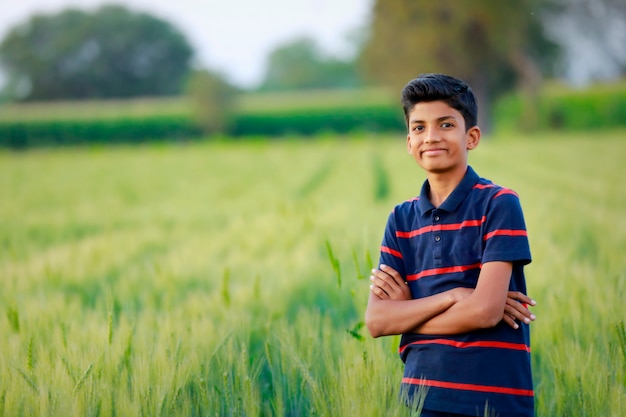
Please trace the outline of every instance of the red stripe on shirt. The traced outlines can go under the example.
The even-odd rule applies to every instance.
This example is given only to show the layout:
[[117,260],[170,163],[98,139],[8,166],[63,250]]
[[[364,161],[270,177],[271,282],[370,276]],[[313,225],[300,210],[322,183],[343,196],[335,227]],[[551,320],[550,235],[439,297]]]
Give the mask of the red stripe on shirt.
[[472,187],[476,189],[484,189],[496,187],[495,186],[494,184],[476,184]]
[[486,218],[484,215],[481,219],[475,220],[466,220],[460,223],[444,224],[437,226],[433,226],[431,225],[407,232],[400,231],[396,231],[396,237],[401,238],[410,238],[426,233],[431,232],[438,228],[437,230],[444,230],[448,231],[459,230],[465,227],[477,227],[481,225],[486,222]]
[[530,347],[524,344],[496,341],[484,341],[464,342],[447,339],[434,339],[430,340],[424,340],[412,342],[399,348],[399,353],[401,353],[408,347],[412,345],[431,344],[439,344],[451,346],[458,348],[473,348],[477,347],[482,348],[494,348],[525,351],[530,353]]
[[398,251],[390,248],[386,246],[381,246],[380,251],[386,253],[390,254],[401,259],[403,259],[402,253]]
[[496,198],[502,195],[509,194],[516,196],[518,196],[518,194],[514,191],[510,189],[502,189],[502,190],[495,194],[496,195],[492,198]]
[[520,230],[502,229],[498,229],[486,234],[483,238],[485,241],[495,236],[527,236],[527,231],[525,230]]
[[466,220],[460,223],[446,224],[441,225],[441,229],[444,230],[459,230],[465,227],[475,227],[480,226],[484,223],[486,222],[486,216],[483,216],[481,219],[477,220]]
[[403,383],[408,384],[425,386],[460,390],[484,392],[515,395],[522,396],[533,396],[534,394],[533,390],[522,389],[506,387],[481,385],[475,384],[458,383],[432,380],[405,377],[402,380]]
[[420,272],[416,274],[407,275],[407,281],[415,281],[424,277],[429,276],[450,273],[454,273],[463,272],[481,267],[481,263],[474,263],[476,264],[438,268],[428,269]]
[[430,232],[433,230],[433,226],[425,226],[425,227],[407,232],[400,231],[396,231],[396,237],[401,238],[410,238],[426,233]]

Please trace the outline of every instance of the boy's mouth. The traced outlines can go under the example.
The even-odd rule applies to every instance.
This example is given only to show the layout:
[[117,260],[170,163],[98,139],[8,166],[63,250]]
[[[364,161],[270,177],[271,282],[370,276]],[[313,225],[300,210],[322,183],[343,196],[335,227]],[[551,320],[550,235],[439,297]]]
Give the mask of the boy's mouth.
[[441,148],[434,148],[430,149],[426,149],[421,151],[421,154],[424,156],[437,156],[441,154],[445,153],[445,149]]

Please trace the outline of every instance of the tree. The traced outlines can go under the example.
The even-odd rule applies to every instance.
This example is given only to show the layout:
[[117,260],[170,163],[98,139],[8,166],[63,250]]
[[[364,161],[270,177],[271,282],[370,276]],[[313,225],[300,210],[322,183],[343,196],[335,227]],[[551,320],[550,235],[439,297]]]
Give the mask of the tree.
[[308,37],[303,37],[280,46],[270,53],[265,78],[258,90],[265,91],[274,91],[304,89],[333,88],[352,88],[360,85],[360,77],[357,72],[357,66],[352,61],[344,61],[323,55],[314,40]]
[[374,5],[371,32],[360,59],[366,71],[373,81],[399,88],[420,73],[429,72],[442,72],[462,78],[471,85],[483,110],[479,115],[483,127],[487,124],[486,112],[492,99],[518,83],[534,87],[540,75],[540,66],[547,63],[554,52],[552,45],[543,35],[534,0],[508,2],[497,0],[466,1],[446,0],[377,0]]
[[204,132],[209,134],[227,131],[232,121],[233,112],[238,92],[236,88],[228,83],[222,75],[206,70],[197,70],[192,72],[186,86],[186,92],[192,106],[193,117],[195,124],[201,128]]
[[543,22],[550,37],[561,46],[564,52],[557,69],[563,77],[576,84],[583,84],[596,79],[607,79],[623,77],[626,73],[626,7],[626,3],[622,0],[549,0],[550,7],[546,8],[542,16]]
[[19,100],[39,100],[128,97],[151,95],[169,95],[179,93],[194,52],[182,33],[165,21],[144,13],[133,12],[121,6],[104,6],[90,13],[75,9],[69,9],[53,15],[35,15],[26,22],[13,28],[0,44],[0,63],[7,73],[9,95]]

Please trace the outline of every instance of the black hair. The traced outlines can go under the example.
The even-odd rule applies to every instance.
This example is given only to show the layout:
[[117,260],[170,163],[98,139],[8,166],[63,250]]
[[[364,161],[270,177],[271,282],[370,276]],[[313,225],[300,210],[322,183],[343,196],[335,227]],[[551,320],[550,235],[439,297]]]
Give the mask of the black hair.
[[466,83],[459,79],[446,75],[429,73],[427,74],[421,74],[416,78],[412,80],[402,89],[401,98],[401,102],[404,110],[405,120],[408,126],[410,112],[415,105],[420,102],[443,101],[453,108],[459,111],[464,118],[466,130],[477,125],[477,104],[473,93],[471,89]]

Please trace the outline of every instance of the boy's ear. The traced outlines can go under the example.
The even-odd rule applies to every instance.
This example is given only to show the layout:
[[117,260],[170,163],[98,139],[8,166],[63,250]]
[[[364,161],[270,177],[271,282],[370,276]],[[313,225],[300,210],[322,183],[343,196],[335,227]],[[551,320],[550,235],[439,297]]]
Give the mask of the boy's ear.
[[410,155],[411,152],[411,145],[410,134],[407,134],[407,150]]
[[468,150],[472,150],[476,148],[480,142],[481,134],[480,128],[477,126],[473,126],[468,130],[466,134],[467,148]]

